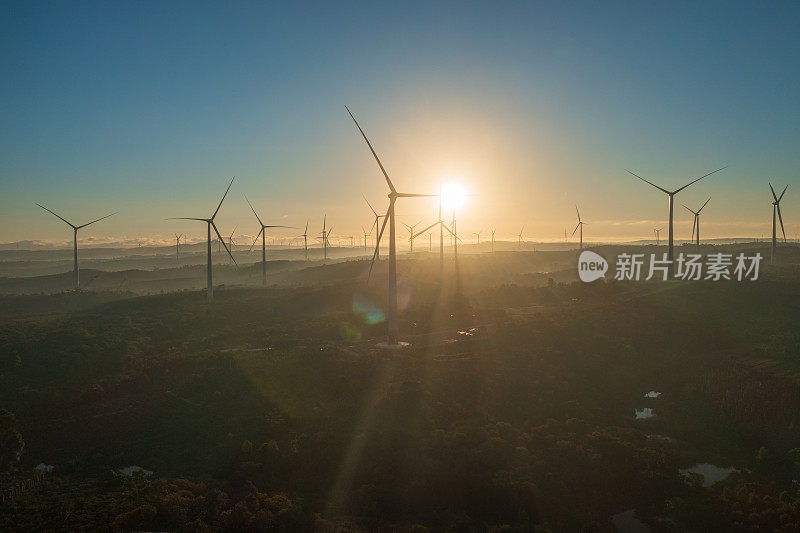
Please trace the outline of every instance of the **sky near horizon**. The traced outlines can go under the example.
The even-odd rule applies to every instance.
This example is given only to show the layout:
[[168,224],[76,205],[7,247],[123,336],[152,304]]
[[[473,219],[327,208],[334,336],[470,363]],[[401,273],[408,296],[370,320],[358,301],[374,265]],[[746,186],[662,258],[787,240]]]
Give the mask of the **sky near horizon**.
[[[695,208],[712,197],[702,216],[703,237],[765,237],[771,233],[771,197],[768,184],[789,188],[781,205],[788,238],[800,234],[800,30],[800,4],[787,2],[464,3],[38,2],[4,2],[0,7],[0,103],[0,243],[27,240],[63,243],[71,238],[68,226],[34,205],[37,201],[78,224],[117,210],[119,214],[84,230],[80,236],[98,242],[142,239],[148,242],[171,242],[173,233],[188,233],[194,241],[205,237],[204,226],[167,217],[210,217],[232,176],[237,178],[217,218],[221,233],[255,234],[259,228],[243,197],[246,193],[265,222],[320,230],[324,213],[337,235],[359,235],[373,220],[362,194],[379,210],[386,209],[386,184],[344,106],[351,107],[400,192],[435,193],[441,182],[459,182],[470,196],[458,215],[460,234],[497,229],[498,238],[511,238],[523,227],[528,240],[558,240],[576,225],[575,204],[582,210],[585,240],[652,239],[653,228],[666,226],[667,196],[624,172],[627,168],[670,190],[724,165],[729,166],[676,196],[676,237],[688,239],[693,218],[680,204]],[[433,222],[438,205],[431,199],[399,199],[396,210],[402,223]]]

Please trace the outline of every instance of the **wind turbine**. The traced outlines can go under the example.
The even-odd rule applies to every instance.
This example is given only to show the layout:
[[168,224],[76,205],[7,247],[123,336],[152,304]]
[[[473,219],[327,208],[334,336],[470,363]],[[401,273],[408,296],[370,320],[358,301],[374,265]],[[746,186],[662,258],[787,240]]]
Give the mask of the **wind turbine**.
[[180,240],[183,235],[184,234],[175,234],[176,240],[176,261],[179,261],[179,250]]
[[698,250],[700,245],[699,227],[700,217],[700,213],[710,200],[710,196],[708,199],[696,212],[684,205],[683,206],[694,215],[692,233],[692,240],[694,240],[695,234],[695,230],[697,235],[696,245]]
[[660,245],[660,231],[663,230],[663,226],[662,228],[654,228],[654,233],[657,243],[656,241],[657,246]]
[[524,226],[523,226],[520,231],[518,235],[518,248],[521,248],[521,246],[524,240],[523,241],[522,235],[524,230]]
[[390,226],[389,245],[389,270],[388,281],[389,295],[388,318],[388,336],[385,346],[391,348],[397,348],[401,346],[398,342],[398,326],[396,260],[396,247],[395,238],[396,234],[395,209],[395,203],[398,198],[419,197],[431,197],[437,195],[398,192],[391,180],[367,137],[350,110],[346,107],[348,113],[354,122],[368,146],[379,166],[389,188],[389,205],[382,225],[376,241],[376,251],[370,269],[370,274],[380,245],[380,241],[388,220]]
[[581,219],[579,211],[577,205],[576,206],[576,211],[578,219],[578,223],[572,233],[572,237],[578,229],[580,229],[580,248],[582,251],[582,228],[584,224],[584,223]]
[[668,219],[668,259],[670,263],[670,270],[672,267],[674,257],[673,250],[673,199],[676,194],[704,178],[722,170],[728,167],[723,167],[704,175],[673,191],[669,191],[626,169],[626,172],[632,175],[658,189],[668,195],[669,218]]
[[453,232],[444,223],[442,219],[442,187],[440,186],[439,204],[438,217],[437,221],[426,228],[417,233],[416,236],[428,231],[437,225],[439,225],[440,235],[440,279],[443,279],[444,257],[443,248],[444,250],[443,239],[444,230],[447,230],[451,235],[451,241],[452,243]]
[[238,227],[238,226],[239,225],[235,226],[228,238],[229,248],[230,251],[232,256],[233,244],[234,246],[233,237],[235,233],[235,232]]
[[326,231],[326,214],[324,217],[323,228],[321,233],[321,237],[317,237],[322,240],[323,247],[324,253],[323,260],[327,260],[327,249],[329,245],[329,237],[332,230],[332,227]]
[[[366,230],[363,225],[361,226],[364,239],[363,245],[365,253],[366,253],[368,248],[367,238],[369,234]],[[371,230],[370,228],[370,232],[371,234]]]
[[477,246],[479,250],[480,242],[480,236],[483,229],[482,229],[477,232],[473,233],[477,236]]
[[491,232],[491,252],[494,253],[495,237],[495,235],[496,229],[492,229]]
[[308,261],[308,246],[307,242],[308,232],[307,233],[308,227],[308,220],[305,228],[304,233],[304,234],[298,236],[298,237],[303,237],[304,239],[305,261]]
[[218,238],[218,241],[222,243],[235,265],[237,263],[224,241],[215,224],[214,220],[220,209],[230,189],[235,178],[234,176],[231,181],[216,209],[210,218],[175,217],[171,219],[202,221],[207,223],[207,293],[208,299],[213,299],[212,262],[212,246],[211,229],[213,228]]
[[288,226],[276,225],[264,225],[259,216],[245,194],[245,198],[252,211],[258,220],[260,227],[260,231],[258,232],[250,249],[251,250],[257,241],[259,236],[261,237],[262,241],[262,285],[266,286],[267,282],[266,269],[266,229],[271,228],[289,228]]
[[[374,226],[377,233],[379,226],[379,220],[385,216],[383,215],[379,215],[374,209],[366,198],[366,197],[362,195],[365,201],[375,216],[375,220],[373,224],[370,228],[370,235]],[[378,249],[377,259],[380,260],[380,252]]]
[[786,242],[785,232],[780,209],[780,203],[788,187],[788,183],[778,198],[770,182],[770,188],[774,201],[772,202],[773,208],[772,233],[772,241],[771,262],[775,262],[777,244],[776,231],[776,213],[781,226],[784,238],[784,242]]
[[411,254],[413,254],[413,245],[414,239],[416,236],[414,232],[414,228],[420,223],[419,221],[413,225],[410,225],[403,223],[409,231],[410,253]]
[[73,230],[73,241],[74,263],[74,290],[78,290],[80,286],[79,279],[78,252],[77,237],[78,230],[117,214],[116,212],[91,221],[82,225],[76,226],[43,205],[36,203],[36,205],[52,214],[70,226]]

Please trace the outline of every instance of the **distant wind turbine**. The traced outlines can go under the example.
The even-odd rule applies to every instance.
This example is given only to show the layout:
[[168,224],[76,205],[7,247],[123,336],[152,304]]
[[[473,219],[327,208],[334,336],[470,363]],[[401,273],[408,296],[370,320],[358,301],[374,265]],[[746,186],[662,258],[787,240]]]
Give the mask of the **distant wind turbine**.
[[368,248],[367,238],[369,234],[366,230],[362,224],[361,229],[362,227],[363,239],[364,237],[363,245],[365,253],[367,252]]
[[521,248],[522,244],[524,241],[523,237],[522,236],[524,230],[524,226],[523,226],[520,231],[518,235],[518,248]]
[[[366,198],[363,194],[362,196],[372,212],[374,213],[375,219],[373,224],[370,228],[370,235],[374,227],[376,233],[376,237],[380,225],[379,223],[380,219],[385,217],[385,215],[379,215],[374,209]],[[377,255],[377,259],[380,260],[380,250],[378,250]]]
[[228,238],[229,249],[231,252],[231,256],[234,245],[234,241],[233,238],[236,230],[238,226],[239,225],[235,226]]
[[388,318],[388,334],[386,347],[395,348],[402,346],[398,341],[398,323],[396,261],[396,246],[395,239],[396,235],[395,206],[397,198],[418,197],[431,197],[437,195],[398,192],[364,132],[349,109],[346,108],[348,112],[368,146],[379,166],[389,188],[389,205],[380,231],[377,236],[376,249],[370,269],[370,274],[380,245],[380,241],[387,223],[389,221],[389,272],[388,281],[389,295]]
[[249,199],[245,195],[245,198],[252,211],[256,217],[260,226],[260,230],[257,234],[250,248],[251,251],[260,236],[262,240],[262,285],[266,286],[267,282],[266,269],[266,229],[271,228],[289,228],[289,226],[277,225],[264,225]]
[[207,295],[208,299],[213,299],[212,263],[212,246],[211,229],[213,228],[218,238],[218,242],[222,243],[235,265],[236,262],[215,224],[214,220],[220,209],[230,189],[235,178],[234,176],[231,181],[216,209],[210,218],[173,217],[172,220],[188,220],[201,221],[207,223]]
[[696,211],[693,210],[682,204],[685,208],[693,214],[692,240],[694,240],[696,231],[696,244],[698,251],[700,244],[700,214],[703,209],[708,203],[710,200],[710,196],[703,205]]
[[332,230],[332,227],[326,231],[326,215],[324,215],[323,228],[321,233],[321,237],[317,238],[322,240],[323,248],[323,260],[327,260],[327,249],[330,244],[329,239],[330,234]]
[[444,230],[447,230],[451,235],[451,244],[453,235],[452,231],[444,223],[442,219],[442,187],[440,187],[438,217],[436,221],[429,226],[417,233],[417,236],[433,228],[438,225],[440,233],[440,280],[443,280],[444,259],[444,255],[443,248],[444,250],[443,240]]
[[656,241],[657,246],[660,245],[660,231],[663,230],[663,226],[662,228],[654,228],[654,233],[657,243]]
[[176,261],[179,261],[179,252],[180,240],[183,235],[184,234],[175,234],[176,240]]
[[496,230],[492,228],[491,233],[491,252],[494,253],[495,238],[495,234]]
[[477,232],[473,233],[476,235],[477,239],[477,246],[479,249],[480,245],[480,236],[483,229],[482,229]]
[[77,234],[79,230],[90,225],[117,214],[116,212],[102,217],[81,225],[77,226],[68,221],[64,218],[41,204],[36,203],[36,205],[52,214],[70,226],[73,230],[74,273],[74,289],[77,290],[80,288],[79,276],[78,255]]
[[786,237],[780,209],[780,203],[788,187],[788,183],[779,197],[776,194],[770,182],[770,185],[771,192],[774,200],[772,203],[773,207],[772,234],[772,239],[771,262],[775,262],[777,244],[776,225],[776,213],[779,220],[785,243],[786,241]]
[[668,195],[668,205],[669,209],[668,226],[668,259],[671,266],[674,258],[673,249],[673,199],[676,194],[704,178],[722,170],[728,167],[723,167],[706,174],[673,191],[669,191],[626,169],[628,173],[647,183]]
[[574,236],[575,232],[579,230],[580,230],[579,234],[580,234],[580,248],[582,251],[582,230],[584,223],[581,219],[579,211],[577,205],[576,206],[576,211],[578,219],[578,222],[575,228],[572,233],[572,236]]
[[413,246],[414,240],[416,236],[414,232],[414,228],[421,222],[418,222],[413,225],[410,225],[403,223],[409,231],[410,254],[413,254]]
[[305,228],[304,233],[304,234],[297,236],[299,237],[303,237],[304,239],[305,261],[308,261],[308,245],[307,241],[308,233],[308,220]]

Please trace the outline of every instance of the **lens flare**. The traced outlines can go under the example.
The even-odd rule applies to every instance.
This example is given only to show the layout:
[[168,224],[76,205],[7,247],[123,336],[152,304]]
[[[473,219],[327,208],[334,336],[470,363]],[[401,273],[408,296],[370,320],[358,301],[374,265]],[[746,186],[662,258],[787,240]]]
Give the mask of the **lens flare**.
[[359,319],[362,322],[366,324],[376,324],[385,321],[386,317],[384,311],[378,306],[360,294],[355,294],[353,300],[352,309],[354,313]]

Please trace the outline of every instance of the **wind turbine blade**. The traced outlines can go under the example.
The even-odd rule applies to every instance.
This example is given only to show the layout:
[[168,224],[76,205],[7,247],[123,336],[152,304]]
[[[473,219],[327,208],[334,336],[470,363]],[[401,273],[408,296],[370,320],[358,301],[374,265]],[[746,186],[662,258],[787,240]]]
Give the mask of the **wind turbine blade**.
[[396,190],[379,158],[376,153],[369,140],[361,127],[347,106],[345,106],[348,113],[356,125],[370,149],[384,176],[389,187],[392,192],[396,192]]
[[777,202],[780,202],[783,196],[788,188],[788,183],[786,186],[779,197],[778,196]]
[[424,194],[404,193],[397,193],[397,197],[435,197],[439,195],[431,194]]
[[444,229],[454,237],[460,240],[451,229],[451,228],[442,222],[439,222]]
[[212,222],[213,221],[221,206],[227,194],[231,187],[234,180],[235,180],[235,176],[234,176],[231,181],[217,208],[211,218]]
[[777,196],[770,182],[769,185],[769,186],[775,202],[779,201],[778,200]]
[[185,217],[170,217],[172,218],[168,218],[168,220],[188,220],[201,221],[208,222],[208,219],[201,218]]
[[36,205],[49,212],[67,224],[74,229],[76,229],[76,226],[75,226],[71,223],[56,213],[51,210],[40,204],[36,203]]
[[695,230],[697,222],[697,216],[696,213],[693,219],[692,235],[691,239],[694,239]]
[[783,234],[784,242],[786,242],[786,236],[783,223],[781,213],[780,206],[778,203],[777,208],[778,218],[779,218],[781,229]]
[[371,205],[364,195],[361,196],[365,199],[365,201],[376,217],[380,216],[378,214]]
[[307,235],[308,224],[308,220],[305,228],[304,235]]
[[219,239],[231,258],[234,262],[234,263],[238,265],[235,260],[230,250],[219,232],[213,220],[211,220],[210,223]]
[[387,210],[387,216],[384,217],[384,221],[378,234],[376,239],[376,243],[375,250],[371,262],[367,281],[369,281],[371,277],[371,273],[373,269],[375,261],[378,255],[380,243],[387,223],[389,219]]
[[727,168],[727,166],[718,169],[702,176],[694,180],[682,187],[673,192],[673,194],[675,194],[706,177],[707,177],[726,168]]
[[295,227],[279,225],[265,225],[262,227],[267,228],[285,228],[298,229]]
[[711,198],[709,197],[707,200],[701,207],[697,212],[698,216],[699,215],[703,208],[707,205]]
[[581,224],[580,225],[580,221],[576,226],[571,235],[572,236],[574,236],[575,232],[577,231]]
[[110,217],[118,213],[116,212],[94,220],[85,224],[76,227],[76,229],[80,229],[84,227],[88,226],[102,220]]
[[576,212],[578,217],[578,221],[581,222],[581,219],[579,211],[577,205],[575,206],[576,208]]
[[263,228],[263,223],[250,202],[246,195],[245,194],[245,198],[252,211],[256,217],[259,222],[259,223]]
[[248,253],[252,252],[252,250],[258,239],[261,235],[261,234],[264,230],[263,225],[261,229],[259,232],[256,236],[248,252]]
[[431,229],[439,223],[439,221],[432,223],[431,225],[422,230],[421,230],[415,234],[415,237]]
[[670,194],[670,192],[663,188],[655,184],[636,174],[627,169],[625,169],[628,173],[636,177],[645,182],[658,189],[667,194]]
[[689,208],[684,204],[681,204],[683,207],[695,215],[698,213]]

